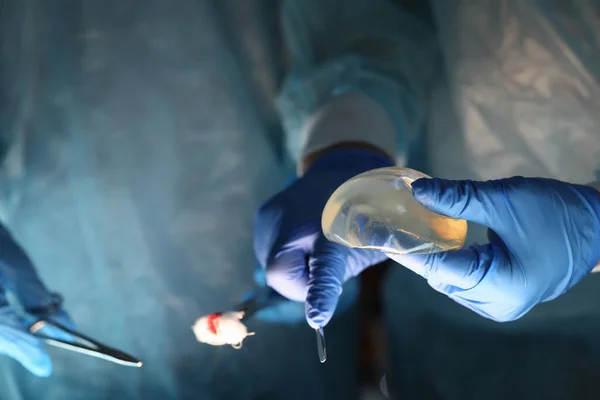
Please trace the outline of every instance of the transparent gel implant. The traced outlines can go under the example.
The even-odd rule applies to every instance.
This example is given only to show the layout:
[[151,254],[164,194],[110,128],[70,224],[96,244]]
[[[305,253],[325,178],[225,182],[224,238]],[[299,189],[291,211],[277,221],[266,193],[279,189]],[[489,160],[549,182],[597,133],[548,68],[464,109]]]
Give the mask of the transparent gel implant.
[[328,239],[348,247],[378,250],[388,254],[392,259],[394,255],[432,253],[461,248],[465,241],[467,230],[467,221],[450,218],[436,213],[424,207],[413,198],[411,183],[420,178],[429,178],[426,174],[406,168],[390,167],[373,170],[359,175],[342,184],[330,197],[325,207],[322,217],[322,229]]

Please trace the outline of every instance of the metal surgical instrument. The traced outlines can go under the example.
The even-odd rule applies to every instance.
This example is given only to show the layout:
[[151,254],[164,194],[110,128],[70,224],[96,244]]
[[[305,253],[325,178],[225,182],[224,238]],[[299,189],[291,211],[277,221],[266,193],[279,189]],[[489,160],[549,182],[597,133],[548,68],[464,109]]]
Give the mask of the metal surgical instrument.
[[[103,359],[120,365],[132,367],[141,367],[143,363],[139,360],[128,354],[116,349],[112,348],[94,340],[80,333],[70,329],[58,323],[43,319],[41,319],[30,325],[28,329],[30,333],[44,341],[46,344],[76,352],[90,356]],[[80,343],[66,341],[57,339],[41,334],[40,331],[46,325],[52,326],[61,330],[70,335]]]

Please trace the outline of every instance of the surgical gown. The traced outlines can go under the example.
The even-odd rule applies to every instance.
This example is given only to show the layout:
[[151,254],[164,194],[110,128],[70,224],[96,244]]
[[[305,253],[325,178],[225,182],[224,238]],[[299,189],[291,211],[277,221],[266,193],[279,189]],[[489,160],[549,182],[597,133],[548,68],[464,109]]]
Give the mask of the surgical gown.
[[128,368],[60,349],[48,348],[54,362],[54,374],[48,379],[35,377],[10,358],[0,357],[0,400],[129,399],[314,399],[351,398],[357,380],[354,366],[356,334],[345,334],[340,328],[356,323],[352,312],[328,329],[330,360],[323,366],[318,361],[314,332],[305,324],[289,327],[249,322],[249,328],[258,333],[239,350],[198,344],[190,327],[199,316],[233,307],[253,285],[252,274],[256,263],[252,248],[253,215],[259,204],[281,187],[288,170],[278,153],[259,94],[268,92],[267,82],[255,93],[249,88],[263,77],[241,68],[267,58],[258,51],[250,52],[254,59],[239,62],[241,43],[229,35],[231,23],[257,35],[253,43],[262,43],[261,30],[248,25],[262,14],[254,1],[255,14],[245,15],[246,6],[202,1],[6,1],[1,8],[2,71],[2,218],[28,250],[47,286],[65,296],[65,306],[82,332],[142,359],[143,369]]

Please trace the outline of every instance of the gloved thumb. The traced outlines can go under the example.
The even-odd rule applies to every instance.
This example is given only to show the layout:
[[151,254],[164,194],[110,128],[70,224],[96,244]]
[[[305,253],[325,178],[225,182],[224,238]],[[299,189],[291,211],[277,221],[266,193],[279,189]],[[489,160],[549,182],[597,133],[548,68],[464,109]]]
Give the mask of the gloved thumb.
[[248,292],[243,296],[242,303],[251,302],[258,304],[258,311],[254,314],[254,318],[267,323],[297,324],[305,320],[305,309],[304,302],[297,302],[284,297],[276,291],[267,286],[265,270],[258,264],[254,270],[253,276],[256,288]]
[[313,253],[309,260],[309,271],[308,290],[306,300],[306,318],[309,325],[315,329],[325,326],[330,321],[337,306],[339,298],[342,292],[342,287],[345,280],[346,266],[350,253],[350,249],[329,241],[325,237],[321,237],[316,240]]
[[266,265],[266,281],[268,285],[282,295],[289,299],[301,302],[305,300],[308,277],[306,266],[306,254],[304,250],[300,249],[289,249],[291,250],[281,251]]
[[468,180],[453,181],[435,178],[422,178],[412,183],[412,193],[416,200],[426,207],[433,211],[450,217],[463,219],[487,226],[489,220],[488,215],[494,212],[494,199],[499,190],[497,181],[476,182]]

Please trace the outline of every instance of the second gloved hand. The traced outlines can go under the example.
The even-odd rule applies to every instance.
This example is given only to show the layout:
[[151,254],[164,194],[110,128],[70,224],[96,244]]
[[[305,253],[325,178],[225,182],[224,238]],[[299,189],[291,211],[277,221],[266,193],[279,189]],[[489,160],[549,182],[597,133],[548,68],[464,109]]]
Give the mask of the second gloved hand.
[[[62,299],[58,295],[50,293],[42,283],[31,262],[23,250],[15,241],[7,230],[0,223],[0,354],[5,354],[19,362],[32,373],[39,376],[49,376],[52,371],[52,362],[41,341],[27,331],[28,326],[38,318],[45,318],[72,329],[74,325],[70,317],[62,308]],[[9,303],[6,297],[6,291],[13,293],[30,316],[20,316]],[[44,335],[63,340],[69,340],[70,336],[53,327],[45,327],[40,331]]]
[[324,236],[321,229],[321,215],[328,198],[345,181],[363,172],[373,169],[392,165],[392,161],[380,153],[364,149],[338,149],[329,151],[316,160],[306,173],[265,203],[257,213],[255,226],[254,247],[258,261],[265,270],[267,284],[287,298],[298,301],[306,301],[306,317],[310,326],[314,328],[325,326],[331,318],[334,312],[345,281],[357,275],[366,268],[386,260],[386,256],[381,253],[347,248],[328,241]]
[[435,254],[404,256],[403,264],[425,277],[431,286],[463,305],[488,318],[499,321],[510,321],[521,317],[537,304],[554,299],[571,288],[590,272],[600,259],[600,194],[593,188],[548,179],[516,177],[485,182],[420,179],[412,184],[414,197],[425,206],[441,214],[474,222],[488,227],[489,244]]

